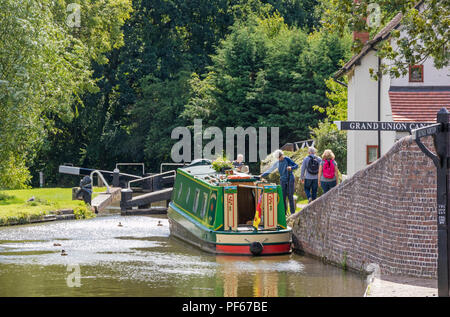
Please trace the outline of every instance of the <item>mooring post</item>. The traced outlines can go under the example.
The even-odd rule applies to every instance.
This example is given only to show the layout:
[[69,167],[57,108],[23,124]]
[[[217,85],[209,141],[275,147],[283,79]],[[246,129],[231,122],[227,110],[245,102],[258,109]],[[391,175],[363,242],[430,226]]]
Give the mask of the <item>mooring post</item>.
[[113,171],[113,186],[116,187],[120,187],[119,172],[120,172],[118,168],[115,168]]
[[122,189],[121,192],[121,199],[120,203],[121,211],[122,213],[126,212],[127,209],[132,209],[127,207],[127,202],[132,199],[132,193],[133,193],[131,189]]
[[450,281],[450,267],[449,258],[450,236],[448,230],[449,216],[448,212],[449,200],[448,193],[449,185],[448,168],[449,134],[448,130],[449,117],[449,113],[446,108],[442,108],[437,115],[437,123],[441,123],[441,128],[434,138],[436,150],[439,157],[439,164],[437,168],[437,214],[438,236],[438,295],[441,297],[449,297]]

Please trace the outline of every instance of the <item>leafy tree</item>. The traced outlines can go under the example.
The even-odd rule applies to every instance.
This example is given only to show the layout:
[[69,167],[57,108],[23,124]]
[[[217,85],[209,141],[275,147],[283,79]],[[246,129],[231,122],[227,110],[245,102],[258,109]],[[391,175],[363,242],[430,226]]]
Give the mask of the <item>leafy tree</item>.
[[347,88],[333,80],[333,78],[330,78],[325,81],[327,89],[326,96],[328,100],[328,106],[324,107],[316,105],[313,108],[321,113],[326,113],[327,117],[330,121],[347,121]]
[[311,132],[312,136],[315,141],[315,146],[318,151],[319,156],[327,149],[331,149],[335,155],[335,158],[341,173],[344,174],[347,172],[347,135],[346,131],[339,131],[334,124],[327,119],[323,121],[319,122],[318,126],[314,128],[311,128]]
[[[239,0],[133,0],[130,12],[130,0],[103,0],[94,2],[83,0],[78,2],[81,6],[81,28],[70,28],[64,23],[58,24],[81,54],[91,82],[81,81],[73,101],[69,103],[66,119],[52,111],[45,112],[49,123],[41,136],[46,138],[31,168],[33,175],[43,168],[49,183],[73,183],[73,178],[57,175],[57,166],[66,161],[83,166],[110,169],[119,161],[143,161],[155,171],[159,163],[169,159],[171,145],[170,132],[173,127],[190,125],[199,112],[206,122],[237,125],[228,116],[238,110],[241,125],[267,126],[267,119],[274,109],[294,109],[294,115],[287,120],[284,139],[289,138],[288,131],[292,127],[306,135],[307,129],[298,127],[297,112],[309,112],[300,120],[309,120],[314,93],[308,106],[298,110],[296,104],[302,102],[287,81],[298,75],[290,69],[296,62],[300,48],[295,47],[309,41],[305,32],[299,29],[312,30],[317,24],[316,1],[286,0],[279,1]],[[50,8],[55,20],[65,23],[68,0],[59,0]],[[232,48],[227,49],[220,42],[233,32],[241,52],[232,52]],[[235,68],[232,76],[221,80],[216,74],[224,74],[219,65],[230,67],[228,63]],[[214,60],[221,57],[220,49],[228,54],[224,63]],[[289,51],[277,53],[277,45],[289,46]],[[271,97],[271,92],[277,93],[278,85],[287,91]],[[283,74],[278,74],[275,64],[283,64]],[[240,102],[233,108],[225,108],[235,101]],[[258,34],[252,34],[251,23]],[[253,38],[246,46],[246,37]],[[286,60],[278,62],[277,56]],[[244,28],[239,35],[238,27]],[[273,19],[264,18],[270,16],[278,17]],[[323,79],[319,84],[324,87]],[[253,59],[249,64],[247,58]]]
[[[43,143],[47,135],[56,133],[58,129],[55,125],[55,120],[69,122],[82,104],[82,96],[86,91],[95,92],[97,88],[92,78],[91,59],[105,64],[104,53],[111,48],[121,45],[121,26],[128,15],[131,0],[83,1],[80,5],[80,25],[71,25],[68,21],[67,5],[73,1],[57,1],[43,0],[38,2],[27,0],[21,1],[1,0],[0,25],[0,133],[2,141],[0,148],[0,187],[12,188],[25,186],[31,177],[28,167],[35,162],[36,154],[41,147],[48,148]],[[51,149],[47,154],[52,154]]]
[[314,109],[322,113],[326,113],[326,117],[323,121],[319,122],[318,126],[310,129],[319,153],[323,153],[323,150],[330,149],[334,152],[341,172],[345,174],[347,167],[347,135],[346,131],[339,131],[336,126],[331,122],[336,121],[343,121],[347,120],[347,88],[336,82],[331,78],[325,80],[327,89],[326,96],[328,100],[328,105],[325,107],[315,105]]
[[213,63],[207,74],[201,82],[196,74],[191,81],[191,95],[183,114],[188,119],[202,118],[209,124],[223,128],[229,126],[280,126],[281,143],[307,138],[309,133],[308,125],[315,125],[321,117],[311,109],[316,103],[326,104],[326,93],[325,79],[338,69],[340,60],[348,56],[350,41],[341,39],[335,34],[316,32],[309,35],[295,27],[289,28],[278,13],[266,18],[255,18],[244,23],[240,22],[234,25],[231,32],[219,46],[216,54],[212,56]]
[[[436,68],[440,69],[449,66],[450,52],[449,42],[450,36],[450,3],[446,0],[431,0],[427,1],[403,0],[320,0],[323,11],[324,26],[330,30],[338,30],[343,33],[347,28],[351,31],[368,31],[374,34],[390,21],[394,15],[401,12],[403,16],[401,23],[401,28],[392,32],[392,41],[383,41],[378,50],[378,55],[393,62],[389,65],[383,64],[382,69],[383,73],[388,73],[395,78],[406,75],[410,65],[422,64],[427,58],[432,57]],[[361,43],[355,47],[356,51],[361,47]],[[418,7],[417,3],[421,3],[423,7]],[[370,23],[366,23],[365,16]],[[397,49],[393,49],[393,45],[397,46]]]
[[1,138],[0,155],[0,188],[23,187],[30,177],[25,164],[34,158],[35,151],[43,138],[45,125],[49,123],[44,113],[53,112],[65,119],[71,116],[70,105],[74,100],[74,96],[87,84],[92,84],[89,78],[90,71],[85,59],[79,55],[85,53],[80,46],[73,46],[71,39],[54,20],[50,9],[51,1],[38,2],[26,0],[20,2],[9,0],[1,0],[0,5],[2,9],[0,13],[0,134]]
[[276,9],[284,19],[285,23],[290,26],[295,26],[303,29],[307,31],[313,31],[314,28],[319,27],[319,15],[317,12],[318,0],[270,0],[266,2],[271,4],[275,11]]

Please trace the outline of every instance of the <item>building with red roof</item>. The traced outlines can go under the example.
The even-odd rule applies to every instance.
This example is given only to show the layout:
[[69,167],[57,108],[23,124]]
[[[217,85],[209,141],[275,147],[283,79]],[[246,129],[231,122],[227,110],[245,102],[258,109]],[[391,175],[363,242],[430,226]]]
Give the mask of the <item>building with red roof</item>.
[[[390,63],[383,60],[376,55],[377,46],[383,41],[388,40],[392,31],[397,28],[401,31],[402,14],[398,13],[373,39],[368,39],[367,34],[355,33],[354,37],[360,38],[364,45],[360,52],[352,57],[334,76],[335,80],[347,75],[348,80],[348,121],[412,122],[436,122],[436,113],[443,107],[447,107],[450,111],[450,76],[449,67],[441,69],[435,69],[431,56],[420,65],[410,66],[407,76],[392,78],[388,75],[380,76],[378,80],[371,78],[369,69],[377,70],[382,63]],[[398,139],[408,134],[408,132],[384,131],[348,131],[347,146],[347,171],[349,176],[362,169],[388,151]],[[395,43],[391,44],[395,50]]]

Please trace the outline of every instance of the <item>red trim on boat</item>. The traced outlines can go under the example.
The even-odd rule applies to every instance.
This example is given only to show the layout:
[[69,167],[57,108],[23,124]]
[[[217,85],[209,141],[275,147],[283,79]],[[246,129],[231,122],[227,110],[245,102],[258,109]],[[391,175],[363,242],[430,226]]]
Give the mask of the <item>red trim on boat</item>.
[[[253,255],[250,251],[250,245],[224,245],[216,244],[216,250],[218,253],[235,254],[244,254]],[[261,255],[275,254],[286,253],[290,253],[291,249],[290,248],[290,243],[282,243],[284,244],[264,245],[263,251]]]

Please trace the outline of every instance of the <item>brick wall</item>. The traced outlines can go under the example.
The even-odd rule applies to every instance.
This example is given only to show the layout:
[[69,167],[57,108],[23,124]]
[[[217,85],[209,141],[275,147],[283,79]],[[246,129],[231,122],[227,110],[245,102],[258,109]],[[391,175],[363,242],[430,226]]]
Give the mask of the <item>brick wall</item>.
[[[436,277],[437,267],[436,183],[436,170],[431,160],[423,154],[409,135],[400,140],[381,158],[304,208],[301,212],[291,217],[293,221],[294,248],[319,257],[336,264],[363,271],[369,263],[379,264],[382,274],[407,275],[422,277]],[[424,143],[434,151],[430,137]]]

